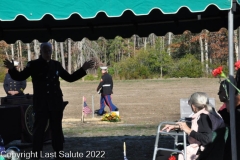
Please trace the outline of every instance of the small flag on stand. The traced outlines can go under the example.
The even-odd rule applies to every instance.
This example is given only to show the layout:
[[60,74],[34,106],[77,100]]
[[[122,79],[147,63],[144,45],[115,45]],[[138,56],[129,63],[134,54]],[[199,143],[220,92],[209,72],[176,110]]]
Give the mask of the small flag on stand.
[[86,102],[86,98],[83,96],[84,103],[83,110],[84,116],[88,116],[87,115],[92,113],[92,111],[88,106]]
[[126,156],[126,145],[124,141],[123,148],[124,160],[128,160]]

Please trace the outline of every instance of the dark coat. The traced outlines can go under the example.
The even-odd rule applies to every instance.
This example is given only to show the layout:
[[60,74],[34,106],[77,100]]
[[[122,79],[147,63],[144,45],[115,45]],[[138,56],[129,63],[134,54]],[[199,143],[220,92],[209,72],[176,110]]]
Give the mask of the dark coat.
[[99,84],[97,88],[97,91],[101,90],[100,91],[100,93],[106,95],[110,95],[114,92],[112,91],[113,89],[113,81],[111,75],[107,74],[109,73],[104,73],[101,78],[101,82]]
[[46,62],[40,55],[39,59],[28,62],[27,66],[25,67],[23,71],[19,72],[15,69],[10,70],[8,71],[12,78],[16,80],[21,81],[26,79],[30,76],[31,76],[33,85],[33,105],[34,111],[59,111],[63,109],[63,100],[62,96],[63,96],[60,86],[60,84],[59,77],[60,77],[66,81],[71,82],[73,82],[81,78],[86,75],[86,71],[81,68],[70,75],[62,66],[60,62],[53,60],[48,61],[50,62]]
[[[227,160],[232,159],[231,156],[232,152],[231,151],[231,128],[230,128],[229,135],[226,143],[224,155],[224,160]],[[235,125],[236,127],[235,126],[236,135],[239,135],[240,133],[240,106],[237,106],[235,110]],[[227,110],[228,109],[224,109],[220,111],[218,111],[220,115],[221,115],[224,120],[225,124],[230,127],[230,114]],[[240,158],[240,140],[239,136],[236,136],[237,154],[238,154],[237,157]]]
[[240,89],[240,67],[237,71],[235,78],[237,88]]
[[21,81],[17,81],[12,79],[9,73],[7,73],[5,77],[3,86],[5,91],[7,95],[12,95],[7,92],[10,91],[17,91],[20,92],[16,95],[24,95],[24,93],[23,92],[26,87],[26,80]]

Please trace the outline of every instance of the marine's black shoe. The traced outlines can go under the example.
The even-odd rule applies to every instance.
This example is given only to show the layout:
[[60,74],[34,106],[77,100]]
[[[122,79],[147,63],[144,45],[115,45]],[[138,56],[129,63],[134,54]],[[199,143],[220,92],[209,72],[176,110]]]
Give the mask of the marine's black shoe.
[[101,113],[100,115],[99,110],[96,110],[93,112],[99,116],[101,116],[106,113],[108,112],[104,111],[103,111],[102,115]]

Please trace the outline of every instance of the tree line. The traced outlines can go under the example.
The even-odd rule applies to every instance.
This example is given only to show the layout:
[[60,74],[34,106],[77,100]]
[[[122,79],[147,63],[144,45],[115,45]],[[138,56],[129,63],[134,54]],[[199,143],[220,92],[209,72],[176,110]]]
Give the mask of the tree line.
[[[147,37],[141,37],[134,35],[129,38],[123,38],[118,36],[113,39],[108,40],[102,37],[95,41],[91,41],[84,37],[81,41],[73,41],[69,38],[64,42],[58,42],[52,39],[48,41],[53,45],[52,59],[56,60],[61,62],[63,67],[70,73],[71,73],[78,69],[87,60],[94,59],[96,63],[96,67],[89,71],[88,79],[93,79],[99,75],[99,66],[107,65],[109,68],[109,72],[117,79],[138,79],[172,77],[207,77],[211,76],[211,70],[215,67],[221,65],[227,70],[228,68],[228,32],[224,27],[217,32],[211,32],[204,30],[200,33],[197,34],[186,31],[180,35],[174,35],[170,32],[164,36],[158,36],[151,34]],[[20,70],[23,69],[28,61],[38,58],[40,53],[40,43],[38,40],[34,40],[30,43],[22,43],[20,40],[13,44],[8,44],[3,41],[0,41],[0,59],[13,59],[20,62]],[[235,60],[239,59],[239,29],[234,31],[234,50]],[[0,80],[2,75],[6,71],[2,68],[0,71]]]

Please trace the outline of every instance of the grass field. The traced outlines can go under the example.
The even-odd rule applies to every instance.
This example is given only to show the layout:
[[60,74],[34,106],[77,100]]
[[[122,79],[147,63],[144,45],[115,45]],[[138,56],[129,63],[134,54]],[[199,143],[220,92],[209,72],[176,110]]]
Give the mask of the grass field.
[[[67,152],[78,152],[85,153],[84,158],[71,158],[74,159],[89,159],[86,154],[90,151],[92,152],[99,151],[104,151],[105,160],[119,160],[123,159],[123,142],[126,142],[127,148],[127,156],[129,160],[148,160],[152,159],[155,137],[158,124],[163,121],[174,121],[180,119],[180,98],[187,98],[193,93],[199,91],[206,92],[209,96],[215,99],[216,108],[218,109],[221,105],[217,94],[219,86],[218,79],[212,78],[203,78],[195,79],[185,78],[175,79],[134,80],[124,81],[114,81],[114,88],[112,98],[113,103],[119,108],[120,114],[122,121],[117,123],[109,122],[100,122],[100,117],[94,118],[99,120],[97,121],[92,119],[92,114],[85,118],[85,123],[81,122],[82,95],[87,98],[87,103],[91,108],[93,103],[95,109],[99,109],[99,95],[96,91],[99,81],[79,81],[72,83],[62,81],[61,86],[64,96],[64,100],[69,102],[64,112],[63,125],[63,129],[65,136],[64,150]],[[167,138],[160,142],[164,146],[168,146],[174,141]],[[52,148],[49,142],[44,145],[44,152],[52,152]],[[31,146],[24,146],[20,148],[22,152],[28,152],[31,150]],[[32,84],[29,82],[25,93],[28,93],[32,94]],[[6,96],[3,88],[0,92],[1,97]],[[108,107],[106,107],[105,111],[109,111]],[[20,144],[12,144],[16,146]]]
[[[109,124],[103,123],[96,123],[90,122],[92,115],[90,115],[85,119],[87,123],[80,123],[81,116],[82,96],[87,97],[87,103],[91,108],[93,104],[95,109],[99,109],[99,98],[100,96],[96,91],[99,81],[86,81],[84,82],[80,80],[76,82],[70,83],[63,81],[61,82],[61,86],[64,96],[64,100],[69,102],[64,112],[63,126],[65,134],[74,135],[94,136],[93,134],[101,135],[102,130],[101,126],[109,126],[114,131],[119,131],[115,134],[125,134],[124,128],[129,128],[133,131],[128,130],[128,134],[133,134],[135,129],[139,133],[144,134],[144,130],[146,130],[147,134],[155,134],[154,128],[162,121],[173,121],[180,118],[180,98],[187,98],[194,92],[200,91],[205,92],[209,95],[209,97],[215,98],[216,108],[219,108],[221,104],[219,101],[217,93],[219,85],[217,78],[200,78],[196,79],[186,78],[177,78],[175,79],[165,79],[143,80],[114,81],[114,88],[112,98],[113,103],[119,108],[122,122],[117,124],[120,128],[115,129],[116,124],[110,123]],[[28,83],[25,92],[32,94],[32,84]],[[0,93],[1,97],[6,96],[3,88]],[[105,111],[109,111],[109,107],[106,107]],[[92,132],[96,129],[96,131]]]

